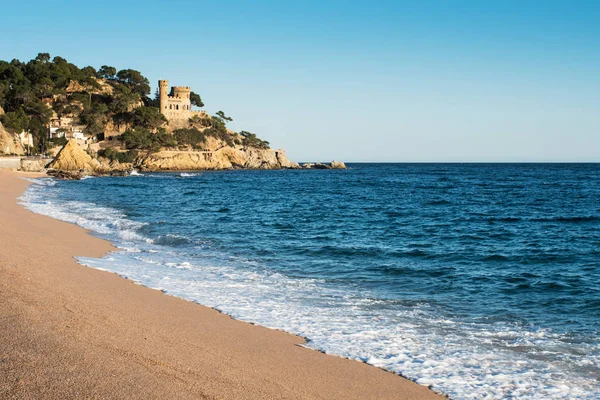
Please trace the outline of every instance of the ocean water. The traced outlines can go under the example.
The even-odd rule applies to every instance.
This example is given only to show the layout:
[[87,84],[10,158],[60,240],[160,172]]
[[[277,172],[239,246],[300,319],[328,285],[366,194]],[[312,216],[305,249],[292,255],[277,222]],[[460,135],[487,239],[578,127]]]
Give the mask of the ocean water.
[[221,310],[236,318],[305,336],[307,347],[362,361],[394,371],[456,399],[600,399],[600,164],[354,164],[347,170],[305,171],[241,171],[149,174],[77,181],[36,180],[22,197],[23,204],[35,212],[76,223],[113,242],[120,250],[104,257],[78,259],[85,265],[119,274],[151,288]]

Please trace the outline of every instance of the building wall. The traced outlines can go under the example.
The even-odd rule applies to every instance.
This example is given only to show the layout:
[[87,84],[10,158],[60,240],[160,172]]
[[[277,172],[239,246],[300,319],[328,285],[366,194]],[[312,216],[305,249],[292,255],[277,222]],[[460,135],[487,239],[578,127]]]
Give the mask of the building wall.
[[19,157],[0,157],[0,168],[19,169],[21,168],[21,158]]
[[193,115],[190,98],[191,92],[190,87],[184,86],[175,86],[169,89],[169,84],[168,80],[159,80],[159,87],[160,109],[161,113],[170,121],[175,120],[188,120]]

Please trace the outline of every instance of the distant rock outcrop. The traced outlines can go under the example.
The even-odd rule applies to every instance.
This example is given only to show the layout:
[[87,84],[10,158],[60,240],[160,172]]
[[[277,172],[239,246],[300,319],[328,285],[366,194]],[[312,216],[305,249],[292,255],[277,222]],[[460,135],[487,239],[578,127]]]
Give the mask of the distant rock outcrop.
[[332,169],[344,169],[348,168],[346,166],[343,162],[334,160],[334,161],[331,162],[330,167]]
[[276,151],[276,156],[277,160],[282,168],[291,169],[296,169],[300,168],[300,166],[297,162],[293,162],[288,159],[285,150],[281,149]]
[[25,153],[23,148],[18,139],[11,134],[3,127],[0,122],[0,154],[7,154],[22,155]]
[[93,172],[97,169],[99,165],[98,161],[94,159],[81,148],[80,148],[75,140],[71,139],[67,143],[60,151],[55,158],[49,165],[48,168],[63,171],[78,171]]
[[319,163],[305,163],[301,165],[302,170],[303,169],[344,169],[348,168],[346,166],[343,162],[339,161],[333,161],[329,164]]

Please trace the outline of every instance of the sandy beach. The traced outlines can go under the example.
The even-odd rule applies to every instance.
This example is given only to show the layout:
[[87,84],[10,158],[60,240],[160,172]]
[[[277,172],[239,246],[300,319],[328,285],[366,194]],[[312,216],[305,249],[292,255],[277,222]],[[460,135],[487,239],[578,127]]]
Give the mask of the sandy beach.
[[93,237],[77,226],[32,213],[16,203],[27,186],[26,175],[0,169],[0,398],[145,398],[269,399],[440,399],[444,397],[402,377],[365,364],[302,348],[303,338],[234,320],[214,310],[137,285],[114,274],[80,266],[72,256],[100,256],[112,250],[110,243]]

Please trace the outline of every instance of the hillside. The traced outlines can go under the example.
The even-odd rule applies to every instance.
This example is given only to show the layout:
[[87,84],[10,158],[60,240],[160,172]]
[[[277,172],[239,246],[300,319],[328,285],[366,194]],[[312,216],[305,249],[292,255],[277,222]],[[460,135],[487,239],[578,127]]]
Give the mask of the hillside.
[[24,150],[22,146],[14,135],[6,130],[0,122],[0,154],[13,155],[24,155]]
[[[9,133],[30,132],[34,138],[33,154],[55,153],[71,139],[98,161],[104,170],[134,167],[147,170],[161,170],[247,168],[297,168],[299,164],[290,162],[283,151],[271,149],[269,143],[246,131],[234,132],[226,127],[232,118],[221,111],[212,116],[201,110],[191,111],[191,106],[204,107],[200,95],[188,90],[185,97],[189,99],[186,108],[192,117],[176,121],[167,119],[159,107],[160,98],[158,90],[154,97],[150,97],[151,88],[148,80],[138,71],[130,69],[121,70],[105,65],[97,69],[90,66],[80,68],[61,57],[52,58],[46,53],[40,53],[36,58],[25,63],[18,60],[0,61],[0,105],[6,112],[0,119]],[[181,101],[178,97],[169,97],[173,101]],[[182,86],[173,90],[184,90]]]

